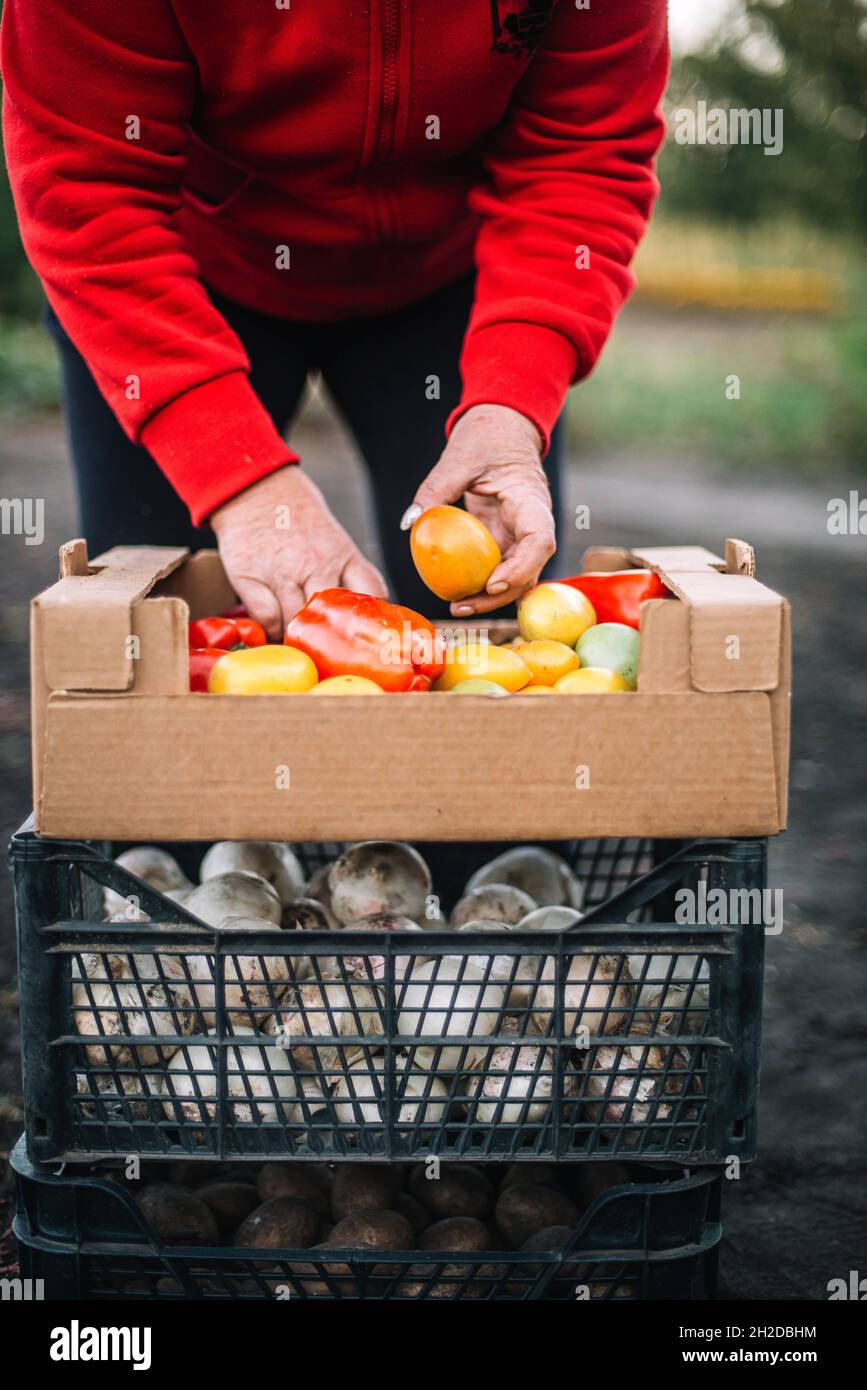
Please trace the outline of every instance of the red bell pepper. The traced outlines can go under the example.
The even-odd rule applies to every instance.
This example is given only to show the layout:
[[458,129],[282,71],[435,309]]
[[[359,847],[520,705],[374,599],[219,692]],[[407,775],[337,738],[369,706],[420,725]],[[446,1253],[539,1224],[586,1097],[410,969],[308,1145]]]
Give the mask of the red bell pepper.
[[213,647],[205,647],[189,650],[189,668],[190,690],[208,692],[210,672],[215,662],[226,654],[225,649]]
[[577,589],[584,594],[593,606],[599,623],[618,623],[639,629],[639,604],[650,599],[670,597],[670,592],[654,571],[643,569],[630,569],[619,571],[586,573],[559,581]]
[[387,692],[426,691],[442,673],[444,666],[444,644],[433,624],[411,609],[370,596],[339,588],[317,592],[287,625],[284,643],[305,652],[314,661],[321,679],[344,674],[363,676],[374,681]]
[[188,642],[190,650],[206,648],[220,648],[224,651],[243,646],[256,647],[267,644],[267,636],[261,624],[248,617],[240,616],[232,618],[224,616],[210,616],[189,623]]

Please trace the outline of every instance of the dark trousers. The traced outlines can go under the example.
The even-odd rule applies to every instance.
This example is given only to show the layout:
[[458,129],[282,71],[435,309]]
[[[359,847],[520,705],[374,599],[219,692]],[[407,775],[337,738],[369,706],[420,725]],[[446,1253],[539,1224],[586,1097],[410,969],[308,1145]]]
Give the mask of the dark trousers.
[[[357,442],[366,463],[372,489],[379,533],[393,597],[434,617],[448,611],[422,584],[411,562],[407,535],[399,530],[400,517],[443,449],[445,421],[461,395],[458,360],[473,298],[473,276],[469,276],[408,307],[382,316],[325,324],[291,322],[244,308],[212,292],[212,299],[241,340],[251,361],[251,383],[281,434],[290,426],[310,371],[318,369]],[[193,527],[186,509],[146,450],[130,443],[95,384],[84,361],[49,308],[45,317],[59,347],[67,429],[77,488],[81,529],[92,555],[117,544],[173,544],[199,548],[215,546],[211,530]],[[560,428],[556,428],[546,463],[557,515],[559,499]],[[432,375],[439,377],[439,399],[428,400],[425,386]]]

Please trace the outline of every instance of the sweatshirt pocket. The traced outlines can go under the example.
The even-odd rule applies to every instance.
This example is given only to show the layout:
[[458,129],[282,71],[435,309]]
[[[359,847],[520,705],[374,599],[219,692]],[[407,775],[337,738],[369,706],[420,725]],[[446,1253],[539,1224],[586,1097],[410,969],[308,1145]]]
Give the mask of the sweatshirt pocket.
[[253,174],[209,145],[192,129],[188,128],[188,142],[182,192],[185,201],[200,213],[214,215],[224,212],[253,181]]

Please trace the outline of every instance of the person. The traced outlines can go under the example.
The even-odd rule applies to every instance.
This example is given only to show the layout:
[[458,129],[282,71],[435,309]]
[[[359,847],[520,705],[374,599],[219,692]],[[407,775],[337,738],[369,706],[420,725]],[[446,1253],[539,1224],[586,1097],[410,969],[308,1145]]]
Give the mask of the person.
[[202,0],[5,0],[0,37],[5,149],[23,244],[47,294],[49,323],[60,345],[65,408],[83,527],[92,551],[118,543],[204,544],[211,527],[238,597],[278,641],[283,625],[316,590],[337,585],[384,595],[385,581],[330,510],[284,438],[310,373],[318,370],[357,438],[371,476],[384,554],[396,597],[433,615],[436,606],[412,570],[404,527],[428,505],[460,502],[487,523],[501,546],[502,559],[483,592],[451,606],[459,617],[503,607],[533,584],[556,548],[547,466],[556,491],[559,418],[567,390],[590,372],[633,282],[630,263],[657,194],[654,160],[664,130],[659,106],[668,70],[665,0],[379,0],[370,3]]

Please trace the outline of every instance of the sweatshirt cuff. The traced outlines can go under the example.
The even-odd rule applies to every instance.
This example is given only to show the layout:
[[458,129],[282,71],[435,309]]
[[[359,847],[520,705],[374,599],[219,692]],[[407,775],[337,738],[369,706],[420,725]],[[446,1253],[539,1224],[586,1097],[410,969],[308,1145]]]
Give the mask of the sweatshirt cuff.
[[446,425],[447,437],[461,415],[477,404],[496,404],[511,407],[532,421],[543,438],[543,453],[547,451],[551,434],[562,409],[568,389],[579,374],[580,359],[575,345],[558,331],[528,322],[499,322],[472,330],[465,341],[461,361],[463,388],[460,404],[450,415]]
[[273,471],[300,460],[284,442],[244,372],[239,370],[191,388],[152,416],[141,431],[140,439],[189,509],[193,523],[200,526],[216,508]]

